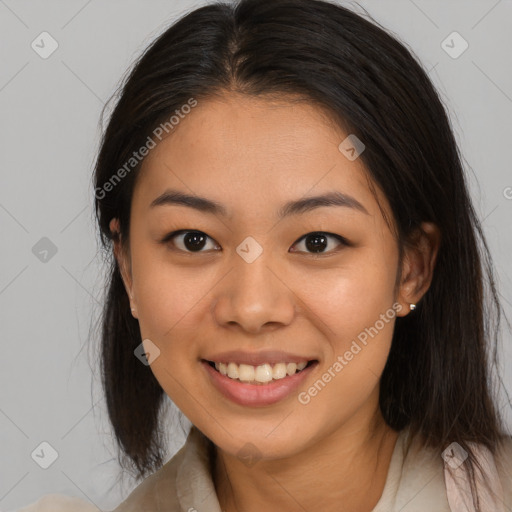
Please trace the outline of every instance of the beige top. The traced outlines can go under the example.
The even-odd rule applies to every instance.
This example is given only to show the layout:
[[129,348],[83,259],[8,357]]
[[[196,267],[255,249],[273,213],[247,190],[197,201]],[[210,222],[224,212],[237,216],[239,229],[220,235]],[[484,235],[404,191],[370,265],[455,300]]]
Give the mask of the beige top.
[[[198,429],[193,426],[184,445],[162,468],[148,477],[134,489],[131,493],[113,512],[222,512],[216,494],[213,481],[209,470],[208,441]],[[404,449],[409,430],[405,429],[399,435],[393,452],[387,477],[381,498],[372,512],[455,512],[464,511],[457,496],[448,497],[445,463],[440,453],[430,449],[419,449],[418,443],[414,441],[409,452],[404,455]],[[485,509],[484,512],[507,512],[512,509],[512,437],[507,437],[500,455],[495,460],[499,483],[503,492],[502,498],[499,503]],[[72,498],[52,493],[41,498],[36,502],[16,512],[100,512],[99,508],[78,498]]]

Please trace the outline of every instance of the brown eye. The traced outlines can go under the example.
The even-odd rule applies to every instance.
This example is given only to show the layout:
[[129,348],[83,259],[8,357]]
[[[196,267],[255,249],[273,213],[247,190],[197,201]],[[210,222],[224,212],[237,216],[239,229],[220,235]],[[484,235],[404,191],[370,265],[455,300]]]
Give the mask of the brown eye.
[[[291,252],[300,252],[321,253],[326,253],[335,252],[332,250],[324,250],[333,244],[328,241],[334,239],[338,242],[338,246],[348,245],[347,241],[339,235],[322,232],[313,232],[305,235],[298,241],[304,244],[304,250],[294,250]],[[297,244],[297,242],[293,245]]]
[[162,243],[169,243],[172,239],[174,247],[185,252],[206,252],[202,250],[206,247],[208,249],[215,249],[219,247],[217,243],[211,244],[211,247],[207,247],[209,240],[214,241],[210,237],[201,231],[191,230],[179,230],[181,231],[176,231],[169,234],[162,240]]

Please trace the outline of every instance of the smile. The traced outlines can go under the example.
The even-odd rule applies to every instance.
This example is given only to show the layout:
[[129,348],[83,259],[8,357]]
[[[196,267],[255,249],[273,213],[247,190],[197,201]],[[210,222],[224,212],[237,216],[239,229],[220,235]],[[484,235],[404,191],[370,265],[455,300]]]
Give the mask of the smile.
[[202,359],[200,363],[208,375],[209,381],[217,391],[234,403],[244,406],[266,406],[274,404],[292,395],[314,370],[319,363],[317,360],[305,361],[297,363],[278,363],[271,365],[266,363],[256,366],[231,362],[227,363],[218,363]]
[[264,384],[270,382],[294,375],[304,369],[308,364],[312,364],[314,361],[305,361],[297,363],[293,362],[281,362],[272,365],[268,363],[262,364],[257,366],[245,364],[238,364],[234,362],[222,363],[209,361],[209,364],[222,374],[231,379],[243,382]]

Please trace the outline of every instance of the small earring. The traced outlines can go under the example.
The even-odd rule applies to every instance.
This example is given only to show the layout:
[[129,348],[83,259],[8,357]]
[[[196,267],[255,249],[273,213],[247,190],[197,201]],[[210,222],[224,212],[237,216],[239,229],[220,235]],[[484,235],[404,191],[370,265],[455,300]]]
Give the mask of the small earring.
[[411,311],[416,309],[416,304],[412,303],[410,305],[410,309]]

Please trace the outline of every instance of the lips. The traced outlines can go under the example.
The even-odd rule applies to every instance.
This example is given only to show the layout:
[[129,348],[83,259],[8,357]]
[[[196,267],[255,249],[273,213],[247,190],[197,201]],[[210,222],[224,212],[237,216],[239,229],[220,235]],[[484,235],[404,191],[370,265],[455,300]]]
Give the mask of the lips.
[[301,371],[281,379],[265,383],[247,383],[232,379],[225,375],[223,375],[213,367],[205,360],[201,360],[201,366],[204,370],[209,378],[209,380],[215,389],[231,401],[239,405],[252,407],[259,406],[268,406],[279,402],[291,396],[296,392],[298,387],[302,385],[316,369],[319,363],[316,361],[306,367]]

